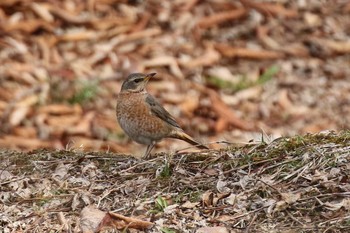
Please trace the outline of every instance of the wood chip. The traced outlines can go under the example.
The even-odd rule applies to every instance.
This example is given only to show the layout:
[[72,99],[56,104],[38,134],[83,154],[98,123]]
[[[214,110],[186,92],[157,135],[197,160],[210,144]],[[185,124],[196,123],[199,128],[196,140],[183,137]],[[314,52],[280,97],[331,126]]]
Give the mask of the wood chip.
[[298,17],[298,13],[296,10],[292,9],[288,9],[279,4],[273,3],[263,2],[259,2],[248,0],[240,0],[240,1],[244,6],[249,8],[253,8],[265,15],[270,16],[270,15],[275,16],[282,16],[290,18],[294,18]]
[[235,47],[225,44],[216,44],[215,47],[220,52],[224,55],[224,56],[233,58],[237,57],[241,58],[258,59],[256,60],[271,59],[279,59],[284,57],[284,54],[280,52],[275,51],[259,50],[244,48],[239,47]]
[[212,27],[213,26],[222,23],[226,21],[238,19],[246,15],[247,13],[246,9],[242,8],[232,10],[218,13],[216,13],[209,17],[205,17],[199,20],[197,24],[199,27],[204,28]]

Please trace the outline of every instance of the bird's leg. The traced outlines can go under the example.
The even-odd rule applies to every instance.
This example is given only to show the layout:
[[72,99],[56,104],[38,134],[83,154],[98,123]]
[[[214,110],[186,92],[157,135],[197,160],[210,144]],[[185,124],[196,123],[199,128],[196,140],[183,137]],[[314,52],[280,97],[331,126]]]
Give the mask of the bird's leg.
[[148,145],[145,153],[143,157],[143,158],[147,159],[150,155],[151,150],[153,149],[156,143],[154,140],[150,145]]

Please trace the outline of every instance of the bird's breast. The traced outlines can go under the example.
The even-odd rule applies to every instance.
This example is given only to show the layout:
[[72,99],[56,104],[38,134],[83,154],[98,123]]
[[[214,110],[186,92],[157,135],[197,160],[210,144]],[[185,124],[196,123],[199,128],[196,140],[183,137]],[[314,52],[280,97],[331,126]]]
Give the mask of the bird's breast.
[[121,128],[125,131],[128,136],[137,142],[144,144],[149,144],[153,141],[158,141],[163,138],[169,135],[172,129],[168,124],[161,119],[154,115],[151,111],[150,106],[146,102],[146,94],[142,93],[120,93],[118,97],[116,111],[117,118]]

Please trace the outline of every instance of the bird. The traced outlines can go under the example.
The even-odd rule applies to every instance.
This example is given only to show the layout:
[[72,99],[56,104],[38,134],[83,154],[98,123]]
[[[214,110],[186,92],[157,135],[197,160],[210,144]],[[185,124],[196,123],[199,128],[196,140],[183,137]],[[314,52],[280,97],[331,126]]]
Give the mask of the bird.
[[140,73],[131,73],[122,84],[121,89],[117,97],[116,114],[119,125],[130,138],[137,143],[147,145],[147,148],[142,158],[148,158],[156,143],[165,138],[173,138],[185,141],[195,146],[200,149],[209,149],[208,147],[196,141],[183,130],[176,121],[174,117],[160,104],[157,99],[147,92],[146,85],[150,79],[156,75],[156,73],[150,73],[146,74]]

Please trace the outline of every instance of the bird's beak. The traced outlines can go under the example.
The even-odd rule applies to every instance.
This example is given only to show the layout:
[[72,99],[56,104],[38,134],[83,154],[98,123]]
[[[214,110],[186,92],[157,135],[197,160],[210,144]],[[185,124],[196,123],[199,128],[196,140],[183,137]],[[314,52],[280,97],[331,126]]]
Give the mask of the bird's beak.
[[155,73],[148,73],[150,74],[146,74],[145,79],[145,81],[147,81],[151,78],[157,74]]

